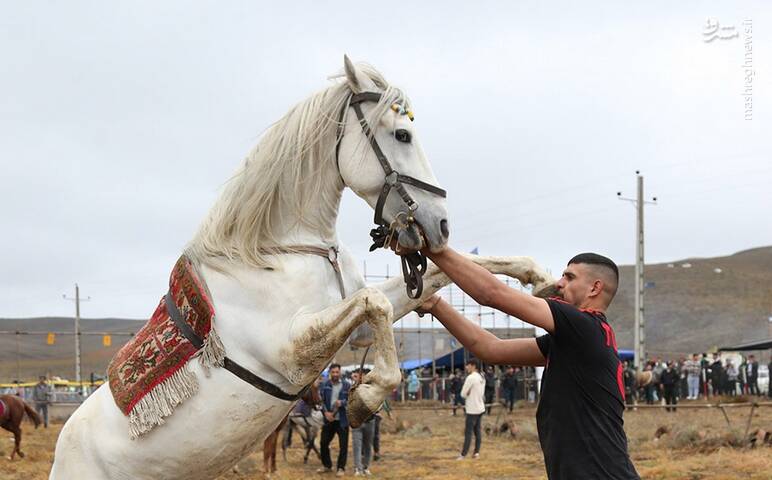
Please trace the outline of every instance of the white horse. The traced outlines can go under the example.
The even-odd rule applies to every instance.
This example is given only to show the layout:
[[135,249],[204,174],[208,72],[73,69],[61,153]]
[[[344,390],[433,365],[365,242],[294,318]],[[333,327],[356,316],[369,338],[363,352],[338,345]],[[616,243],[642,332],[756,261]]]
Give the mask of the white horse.
[[[360,104],[376,140],[395,170],[436,186],[435,178],[418,141],[407,97],[369,66],[353,64],[345,58],[343,79],[295,106],[267,132],[230,181],[186,250],[208,287],[216,314],[215,326],[228,357],[287,392],[296,393],[316,378],[357,327],[368,324],[374,349],[372,370],[350,396],[349,413],[353,425],[372,414],[401,380],[391,324],[417,307],[422,301],[448,283],[447,277],[431,265],[426,273],[423,296],[410,300],[400,277],[367,289],[356,262],[346,250],[341,248],[340,265],[347,296],[342,302],[336,274],[327,259],[305,253],[284,254],[282,246],[310,245],[327,248],[338,244],[335,227],[342,190],[347,186],[374,208],[384,184],[384,171],[350,106],[352,94],[378,91],[381,100]],[[63,427],[57,443],[50,479],[207,479],[217,477],[257,447],[291,409],[293,402],[270,396],[222,368],[205,369],[193,359],[185,367],[198,378],[199,391],[179,405],[166,422],[134,440],[129,439],[129,421],[116,405],[106,384],[101,387],[80,406]],[[445,199],[409,184],[406,189],[421,207],[414,211],[415,223],[402,226],[398,233],[399,245],[410,250],[427,247],[437,251],[445,247],[448,233]],[[551,284],[551,278],[526,257],[482,258],[474,259],[492,272],[506,274],[535,285],[537,290]],[[388,224],[409,211],[402,197],[392,192],[383,208],[383,217]]]

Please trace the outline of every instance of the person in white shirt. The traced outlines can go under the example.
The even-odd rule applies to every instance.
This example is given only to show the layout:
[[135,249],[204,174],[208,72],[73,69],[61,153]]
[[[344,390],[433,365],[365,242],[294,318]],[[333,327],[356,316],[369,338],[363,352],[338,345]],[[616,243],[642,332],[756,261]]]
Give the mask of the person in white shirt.
[[479,453],[481,445],[481,421],[482,415],[485,411],[484,396],[485,381],[478,371],[479,369],[477,361],[469,359],[465,366],[467,375],[462,388],[461,395],[465,400],[465,428],[463,449],[457,460],[463,460],[468,453],[470,446],[472,433],[474,433],[475,439],[475,446],[473,454],[473,458],[479,458]]

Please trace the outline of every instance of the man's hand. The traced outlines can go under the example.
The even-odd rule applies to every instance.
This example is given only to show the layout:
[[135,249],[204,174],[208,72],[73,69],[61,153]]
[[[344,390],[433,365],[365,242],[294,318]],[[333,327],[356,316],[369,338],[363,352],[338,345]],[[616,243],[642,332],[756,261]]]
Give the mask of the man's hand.
[[340,400],[336,400],[335,405],[336,408],[339,408],[341,405],[342,404]]
[[333,422],[334,420],[334,414],[331,412],[326,411],[325,410],[324,415],[328,422]]
[[418,314],[422,316],[425,314],[431,314],[432,309],[437,305],[441,298],[437,295],[432,295],[421,305],[415,310]]

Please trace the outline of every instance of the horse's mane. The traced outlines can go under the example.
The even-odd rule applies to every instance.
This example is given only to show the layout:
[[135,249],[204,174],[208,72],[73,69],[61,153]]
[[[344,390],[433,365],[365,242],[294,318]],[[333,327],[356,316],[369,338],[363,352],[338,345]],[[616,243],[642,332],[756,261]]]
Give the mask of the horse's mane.
[[[325,172],[334,172],[334,181],[339,181],[336,163],[336,147],[340,131],[338,117],[348,103],[352,92],[343,75],[333,77],[335,83],[298,104],[268,129],[237,171],[227,182],[219,198],[207,215],[185,252],[199,263],[217,257],[223,257],[260,268],[270,266],[264,256],[279,245],[275,230],[279,206],[292,206],[300,223],[312,229],[322,229],[319,220],[315,215],[301,215],[312,202],[317,202],[322,210],[336,212],[338,199],[326,186],[331,175]],[[409,106],[409,101],[400,89],[390,86],[379,72],[370,66],[360,63],[359,70],[369,77],[382,93],[381,99],[368,118],[369,125],[376,129],[381,118],[395,101]]]

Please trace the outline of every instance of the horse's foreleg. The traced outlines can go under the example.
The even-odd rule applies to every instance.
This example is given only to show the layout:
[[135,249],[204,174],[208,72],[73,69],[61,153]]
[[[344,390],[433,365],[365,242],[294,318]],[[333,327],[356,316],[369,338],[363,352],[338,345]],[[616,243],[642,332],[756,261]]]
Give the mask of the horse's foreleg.
[[377,289],[363,288],[341,302],[320,312],[300,315],[294,319],[291,329],[291,347],[281,352],[283,367],[290,382],[300,385],[309,384],[325,367],[327,363],[344,344],[346,340],[359,325],[367,323],[373,331],[374,367],[359,386],[349,395],[348,414],[352,426],[356,427],[379,408],[385,398],[399,383],[401,379],[391,325],[392,321],[392,306],[388,299]]
[[[555,282],[551,275],[535,263],[530,257],[516,256],[481,256],[466,254],[465,256],[477,264],[494,274],[502,274],[517,279],[522,285],[532,285],[534,295],[544,297],[553,295]],[[405,292],[404,279],[397,277],[372,286],[383,292],[393,306],[395,321],[414,310],[432,295],[451,283],[450,278],[435,265],[430,263],[423,279],[424,288],[421,297],[415,300],[408,298]]]

